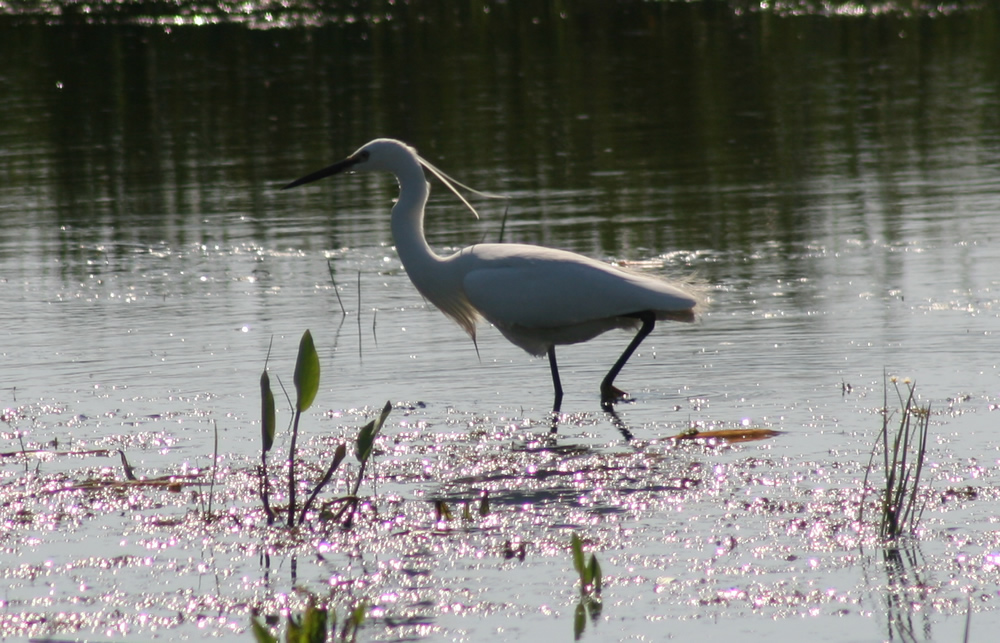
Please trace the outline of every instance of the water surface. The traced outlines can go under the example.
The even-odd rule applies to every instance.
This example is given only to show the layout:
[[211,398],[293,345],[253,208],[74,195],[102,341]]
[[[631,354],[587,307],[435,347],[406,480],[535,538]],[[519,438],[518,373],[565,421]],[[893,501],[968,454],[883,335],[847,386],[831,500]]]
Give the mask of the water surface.
[[[722,3],[629,3],[544,11],[493,3],[449,11],[416,3],[371,14],[296,9],[246,18],[122,9],[121,15],[25,14],[2,17],[0,51],[12,64],[0,76],[0,218],[0,325],[5,447],[123,448],[146,477],[196,470],[209,465],[217,425],[228,479],[225,505],[255,515],[251,470],[259,449],[257,381],[270,345],[269,369],[289,387],[298,337],[309,327],[321,352],[324,383],[306,425],[307,455],[315,460],[388,398],[397,403],[381,447],[380,511],[400,520],[365,525],[357,538],[376,545],[359,558],[358,539],[319,528],[297,545],[298,579],[318,593],[333,585],[376,605],[366,636],[466,639],[569,636],[576,597],[566,545],[573,529],[588,537],[609,575],[604,615],[585,637],[648,640],[722,632],[747,640],[799,637],[868,641],[902,638],[908,622],[929,641],[961,637],[967,597],[974,597],[973,633],[996,618],[994,494],[998,460],[992,428],[997,406],[998,252],[995,209],[1000,191],[1000,77],[996,57],[997,13],[990,9],[846,16],[742,11]],[[193,497],[136,493],[128,511],[117,500],[33,491],[31,485],[122,474],[116,460],[52,458],[30,464],[9,456],[0,468],[14,508],[27,492],[32,521],[5,514],[10,577],[6,630],[32,636],[244,636],[249,605],[272,611],[296,603],[281,537],[265,530],[216,532],[192,518]],[[546,360],[531,358],[482,325],[477,346],[415,292],[395,254],[387,217],[396,188],[390,177],[343,176],[285,193],[280,185],[342,157],[376,135],[405,139],[438,166],[470,186],[511,196],[509,202],[478,202],[479,222],[436,182],[427,214],[427,241],[441,254],[498,235],[506,212],[504,240],[551,245],[673,276],[696,275],[710,285],[711,306],[696,326],[660,325],[619,377],[637,401],[618,410],[636,440],[627,444],[598,403],[597,383],[629,338],[617,333],[559,352],[566,397],[556,443],[547,443],[551,387]],[[935,412],[931,457],[934,489],[916,569],[927,591],[901,612],[893,569],[851,526],[864,465],[880,423],[884,374],[910,379]],[[718,449],[678,449],[661,440],[690,427],[761,426],[784,432],[776,439]],[[495,521],[469,530],[437,529],[428,499],[476,499],[484,489],[495,497]],[[529,543],[525,562],[499,555],[506,541]],[[976,501],[946,503],[947,490],[977,489]],[[118,555],[127,561],[112,577],[102,570]],[[269,572],[248,549],[272,552]],[[175,612],[224,615],[183,621]],[[64,542],[94,543],[70,554]],[[304,565],[320,551],[329,564]]]

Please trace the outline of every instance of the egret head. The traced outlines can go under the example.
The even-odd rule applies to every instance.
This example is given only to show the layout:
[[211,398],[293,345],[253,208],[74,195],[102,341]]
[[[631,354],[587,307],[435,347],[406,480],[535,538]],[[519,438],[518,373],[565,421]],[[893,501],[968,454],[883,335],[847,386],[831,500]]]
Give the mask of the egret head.
[[414,149],[399,141],[392,139],[375,139],[360,148],[348,157],[332,165],[312,173],[286,185],[281,189],[287,189],[312,182],[326,177],[345,172],[365,172],[380,171],[394,173],[398,173],[398,168],[407,161],[420,163],[421,160]]
[[453,179],[420,156],[415,149],[396,139],[379,138],[369,142],[345,159],[325,168],[312,173],[285,185],[282,190],[313,182],[326,177],[345,172],[366,172],[379,171],[393,173],[399,178],[401,173],[416,165],[425,169],[435,176],[469,208],[478,219],[478,213],[457,188],[462,188],[481,197],[503,199],[508,197],[475,190]]

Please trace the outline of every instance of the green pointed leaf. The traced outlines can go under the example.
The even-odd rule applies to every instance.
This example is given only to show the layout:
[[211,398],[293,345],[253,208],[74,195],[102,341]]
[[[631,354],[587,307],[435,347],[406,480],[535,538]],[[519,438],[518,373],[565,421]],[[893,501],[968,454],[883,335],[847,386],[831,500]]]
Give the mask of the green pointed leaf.
[[479,505],[479,514],[481,517],[485,517],[489,515],[491,510],[490,505],[488,491],[484,491],[481,499]]
[[354,609],[349,617],[353,623],[354,630],[357,630],[364,622],[367,616],[368,610],[368,604],[367,600],[362,600]]
[[586,609],[581,599],[581,602],[576,606],[574,616],[574,640],[580,640],[585,629],[586,625]]
[[278,639],[274,636],[264,624],[262,624],[258,618],[252,617],[251,620],[251,627],[256,643],[277,643]]
[[303,639],[302,635],[303,633],[302,615],[289,615],[287,620],[286,639],[286,643],[300,643]]
[[315,348],[311,332],[306,330],[301,339],[294,374],[294,383],[297,393],[296,410],[301,413],[307,410],[312,404],[318,391],[320,378],[320,364],[318,355]]
[[357,439],[356,456],[360,462],[366,462],[369,458],[373,449],[375,434],[374,436],[375,421],[372,420],[361,428]]
[[582,546],[582,542],[578,534],[574,533],[571,538],[571,548],[574,567],[580,576],[581,582],[585,587],[588,583],[588,569],[585,564],[584,556]]
[[378,418],[368,423],[360,430],[357,442],[356,456],[360,462],[365,462],[370,458],[374,445],[375,440],[390,412],[392,408],[391,401],[387,401]]
[[589,570],[593,591],[596,593],[600,593],[601,589],[602,577],[601,569],[596,556],[592,554],[590,559]]
[[336,448],[333,460],[329,468],[330,474],[329,478],[338,467],[346,456],[346,445],[342,443]]
[[385,422],[392,409],[392,405],[391,401],[387,401],[382,410],[376,422],[374,430],[374,434],[377,436]]
[[300,640],[304,643],[325,643],[327,631],[327,610],[315,606],[311,604],[306,609],[305,616],[303,620]]
[[276,418],[275,401],[273,393],[270,387],[269,375],[265,369],[262,373],[260,380],[260,384],[262,401],[262,431],[263,451],[266,452],[270,450],[273,444],[276,430]]

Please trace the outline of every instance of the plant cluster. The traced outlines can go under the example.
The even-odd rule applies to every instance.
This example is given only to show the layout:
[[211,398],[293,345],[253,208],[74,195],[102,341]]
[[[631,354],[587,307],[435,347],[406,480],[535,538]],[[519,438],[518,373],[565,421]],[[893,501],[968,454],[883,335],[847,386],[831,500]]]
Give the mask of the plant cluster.
[[[318,391],[320,378],[320,362],[311,333],[306,329],[300,341],[293,379],[296,391],[288,460],[288,505],[286,517],[286,527],[291,528],[302,524],[323,488],[328,484],[346,456],[347,446],[342,443],[335,449],[332,460],[321,479],[315,484],[305,503],[298,509],[296,494],[299,482],[296,476],[297,448],[300,420],[303,413],[310,408]],[[260,491],[262,502],[269,524],[273,524],[278,515],[270,503],[270,483],[267,464],[267,455],[273,446],[276,430],[276,414],[275,401],[265,360],[265,367],[260,378],[262,409],[262,437]],[[367,424],[359,431],[355,453],[360,463],[360,468],[351,493],[330,503],[341,503],[341,508],[333,518],[335,522],[343,518],[348,509],[352,509],[345,520],[344,527],[350,527],[358,501],[357,494],[368,462],[372,456],[375,440],[392,408],[391,402],[387,401],[378,417]]]
[[[310,408],[318,392],[320,377],[320,360],[310,331],[306,329],[300,341],[293,379],[296,392],[289,449],[287,489],[288,501],[285,524],[289,530],[303,524],[322,490],[330,481],[346,457],[347,445],[343,443],[338,445],[324,474],[314,485],[310,494],[300,508],[295,495],[301,482],[296,477],[297,447],[301,415]],[[359,470],[350,494],[327,503],[321,513],[348,530],[352,526],[358,503],[358,493],[368,463],[372,457],[376,439],[393,406],[387,400],[378,417],[360,429],[356,442],[355,454],[360,464]],[[276,406],[265,359],[265,366],[260,378],[262,442],[260,474],[260,495],[269,526],[274,524],[279,513],[272,507],[267,455],[273,447],[276,433]],[[285,640],[291,643],[321,643],[336,633],[337,625],[336,610],[317,606],[315,597],[311,596],[304,613],[296,615],[288,615]],[[367,615],[367,603],[362,601],[345,613],[339,637],[340,641],[355,641],[360,627]],[[278,640],[258,617],[251,618],[252,630],[257,643],[272,643]],[[327,512],[335,504],[340,504],[340,508],[334,515]]]
[[[916,386],[907,379],[903,381],[906,388],[905,394],[900,390],[897,378],[890,378],[899,402],[898,419],[894,434],[890,431],[892,419],[898,412],[889,410],[888,397],[888,387],[884,386],[884,399],[882,411],[882,427],[871,454],[865,475],[863,488],[867,489],[869,479],[877,454],[881,450],[884,481],[879,491],[879,536],[886,541],[894,541],[901,537],[915,535],[926,503],[926,495],[922,493],[920,484],[926,455],[928,432],[931,413],[930,405],[924,406],[919,405],[916,398]],[[864,502],[862,502],[858,518],[863,525]]]
[[602,581],[601,569],[595,554],[591,554],[589,560],[585,559],[582,542],[578,534],[574,533],[571,538],[571,549],[574,566],[579,576],[580,582],[580,598],[574,614],[574,640],[579,640],[582,636],[586,626],[586,619],[588,615],[595,623],[600,616],[602,609],[601,593]]

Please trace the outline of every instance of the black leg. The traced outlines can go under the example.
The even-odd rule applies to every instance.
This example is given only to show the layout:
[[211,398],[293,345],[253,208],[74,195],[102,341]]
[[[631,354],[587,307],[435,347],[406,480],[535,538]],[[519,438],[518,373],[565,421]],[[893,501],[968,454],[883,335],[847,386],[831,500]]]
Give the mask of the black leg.
[[553,413],[559,413],[563,396],[563,392],[559,375],[555,354],[554,345],[547,350],[554,388],[554,396]]
[[609,410],[613,403],[626,395],[613,385],[614,380],[640,344],[653,330],[656,320],[655,313],[647,311],[633,315],[642,321],[642,325],[638,332],[622,354],[606,375],[601,384],[602,407]]
[[604,407],[605,412],[607,413],[614,426],[618,429],[626,442],[631,441],[634,436],[625,423],[613,408],[609,406]]

